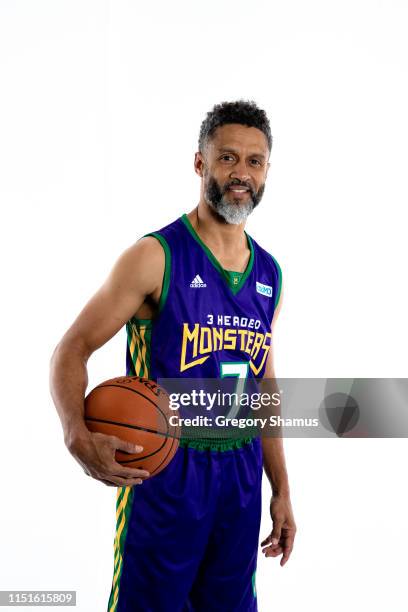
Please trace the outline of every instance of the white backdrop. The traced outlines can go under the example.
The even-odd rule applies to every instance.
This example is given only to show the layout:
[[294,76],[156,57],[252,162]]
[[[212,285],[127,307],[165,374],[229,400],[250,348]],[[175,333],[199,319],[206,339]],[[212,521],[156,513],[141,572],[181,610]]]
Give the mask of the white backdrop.
[[[75,589],[80,612],[105,610],[112,580],[115,490],[87,477],[65,448],[60,423],[48,391],[49,358],[56,343],[103,280],[122,251],[148,231],[157,230],[198,203],[199,179],[192,170],[200,122],[213,103],[242,97],[253,99],[269,113],[274,141],[268,183],[262,203],[248,221],[246,230],[280,262],[285,284],[284,301],[274,339],[277,376],[356,377],[405,377],[407,364],[406,213],[407,204],[408,76],[407,4],[403,0],[277,1],[208,0],[204,3],[181,1],[147,3],[99,0],[1,0],[0,9],[0,163],[2,298],[2,426],[0,430],[2,475],[0,589]],[[291,440],[285,444],[298,535],[290,561],[281,569],[278,559],[258,558],[257,585],[260,611],[306,609],[318,612],[406,610],[407,493],[405,471],[407,448],[405,440]],[[124,328],[89,361],[89,388],[106,378],[125,373],[125,333]],[[265,479],[261,539],[270,531],[268,486]]]

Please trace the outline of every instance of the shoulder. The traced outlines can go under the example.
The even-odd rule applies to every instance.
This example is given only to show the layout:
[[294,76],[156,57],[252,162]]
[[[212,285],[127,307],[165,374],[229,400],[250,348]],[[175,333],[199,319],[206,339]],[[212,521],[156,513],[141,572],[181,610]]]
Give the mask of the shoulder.
[[127,261],[130,266],[136,263],[139,265],[145,263],[146,265],[151,264],[163,258],[163,249],[160,243],[154,235],[148,234],[138,239],[138,240],[127,248],[122,254],[122,258]]
[[168,241],[169,235],[179,226],[179,219],[176,220],[164,226],[159,229],[150,231],[142,236],[132,245],[127,250],[129,253],[130,257],[134,257],[141,258],[151,265],[155,261],[164,261],[168,251]]
[[131,285],[145,282],[153,287],[162,279],[164,270],[166,263],[166,254],[162,243],[158,240],[155,231],[141,237],[121,252],[114,265],[112,272],[116,284],[128,283]]
[[168,276],[170,268],[172,247],[174,243],[173,237],[176,237],[176,243],[180,227],[180,217],[157,230],[153,230],[143,235],[132,245],[126,251],[127,255],[128,269],[136,269],[140,271],[142,267],[146,273],[161,280],[164,272]]

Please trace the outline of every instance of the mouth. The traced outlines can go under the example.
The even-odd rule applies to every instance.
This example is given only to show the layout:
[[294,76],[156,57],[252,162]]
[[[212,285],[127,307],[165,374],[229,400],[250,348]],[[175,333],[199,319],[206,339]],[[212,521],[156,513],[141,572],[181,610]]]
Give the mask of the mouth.
[[234,197],[241,198],[246,197],[244,196],[250,192],[250,190],[246,187],[236,186],[232,186],[228,188],[227,187],[227,191],[235,195],[234,196]]

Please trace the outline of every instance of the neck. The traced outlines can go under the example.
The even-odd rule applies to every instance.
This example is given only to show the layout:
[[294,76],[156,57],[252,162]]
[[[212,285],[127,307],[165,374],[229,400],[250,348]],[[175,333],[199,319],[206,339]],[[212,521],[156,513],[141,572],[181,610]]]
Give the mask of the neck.
[[245,223],[237,224],[232,224],[228,223],[223,219],[204,201],[200,200],[199,204],[191,211],[187,215],[193,227],[202,240],[211,248],[222,254],[233,251],[242,251],[247,250],[247,241],[244,232]]

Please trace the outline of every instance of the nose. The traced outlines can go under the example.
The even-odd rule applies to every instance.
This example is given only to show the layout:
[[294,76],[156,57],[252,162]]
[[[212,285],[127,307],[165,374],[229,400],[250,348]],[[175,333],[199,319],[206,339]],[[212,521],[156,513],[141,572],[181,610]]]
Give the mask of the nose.
[[250,180],[250,176],[248,170],[245,160],[239,160],[234,166],[230,174],[230,178],[233,179],[238,179],[243,182],[247,182]]

